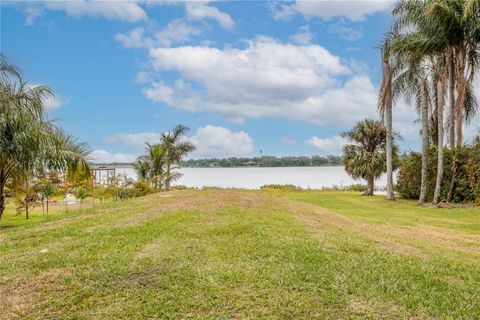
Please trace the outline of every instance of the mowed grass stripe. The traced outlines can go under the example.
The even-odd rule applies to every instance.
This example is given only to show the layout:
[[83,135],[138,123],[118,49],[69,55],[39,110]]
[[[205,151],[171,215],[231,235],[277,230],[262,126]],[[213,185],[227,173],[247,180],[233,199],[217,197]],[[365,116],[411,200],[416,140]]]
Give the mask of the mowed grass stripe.
[[[8,229],[6,242],[0,243],[0,287],[7,318],[112,318],[137,319],[160,318],[231,319],[392,318],[480,318],[478,285],[480,281],[480,264],[467,260],[458,260],[435,254],[419,257],[391,250],[353,232],[350,225],[323,223],[315,225],[299,216],[300,202],[285,200],[284,196],[298,198],[297,194],[269,194],[253,191],[209,190],[180,192],[168,197],[154,195],[125,202],[113,210],[102,208],[90,209],[88,218],[63,224],[56,228],[46,228],[52,221],[29,228]],[[76,219],[79,214],[70,214],[65,220]],[[340,214],[338,209],[325,214]],[[29,236],[24,238],[19,235],[27,231]],[[338,202],[345,195],[336,194]],[[308,213],[316,217],[319,213],[312,211]],[[353,214],[344,214],[349,220]]]

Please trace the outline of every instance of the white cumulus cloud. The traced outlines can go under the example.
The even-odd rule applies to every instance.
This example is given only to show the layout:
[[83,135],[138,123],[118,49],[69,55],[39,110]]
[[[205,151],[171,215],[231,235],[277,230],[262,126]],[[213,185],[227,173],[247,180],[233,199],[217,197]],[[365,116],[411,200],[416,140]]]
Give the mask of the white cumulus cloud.
[[152,133],[148,132],[142,133],[128,133],[120,132],[108,137],[103,138],[104,142],[111,144],[121,144],[129,147],[138,148],[145,148],[145,143],[150,143],[150,144],[159,142],[161,138],[161,133]]
[[239,156],[247,156],[253,149],[253,140],[245,131],[233,132],[230,129],[218,126],[207,125],[207,126],[198,128],[194,136],[188,139],[196,146],[196,150],[192,154],[187,157],[191,158],[221,158]]
[[147,19],[147,15],[143,8],[135,1],[103,1],[81,0],[77,0],[73,1],[33,1],[26,3],[26,7],[24,11],[26,15],[26,25],[32,25],[35,19],[41,15],[44,10],[60,11],[65,12],[68,16],[78,18],[85,16],[97,18],[101,17],[107,19],[128,22],[136,22]]
[[194,27],[188,24],[184,21],[180,19],[177,19],[170,22],[161,30],[148,32],[144,28],[140,27],[132,29],[129,33],[118,33],[114,38],[121,43],[124,48],[138,48],[161,47],[168,47],[174,44],[183,43],[190,41],[192,37],[200,35],[201,33],[200,29]]
[[137,27],[139,28],[135,28],[126,34],[120,33],[118,33],[115,37],[115,39],[121,43],[123,47],[128,48],[139,48],[146,47],[147,43],[143,36],[145,31],[143,27]]
[[304,25],[300,27],[299,27],[297,33],[289,37],[290,41],[301,45],[305,45],[310,44],[313,38],[314,38],[314,34],[310,31],[310,29],[308,25]]
[[351,124],[353,120],[359,119],[361,113],[371,114],[376,112],[377,92],[370,79],[362,75],[353,75],[349,67],[338,57],[319,45],[308,45],[298,46],[290,44],[284,44],[267,37],[259,37],[247,43],[246,48],[230,48],[220,49],[201,46],[185,46],[170,48],[156,48],[149,51],[152,65],[157,72],[170,71],[178,71],[181,77],[173,84],[154,82],[150,87],[142,90],[146,97],[153,101],[191,112],[212,111],[220,114],[229,119],[241,120],[247,118],[273,117],[306,122],[322,125],[338,125]]
[[[46,111],[50,111],[56,109],[69,104],[69,99],[65,97],[63,97],[57,94],[58,95],[48,96],[43,99],[43,105]],[[29,84],[28,87],[30,88],[34,88],[42,85],[38,84]]]
[[[218,158],[248,155],[253,149],[253,140],[246,132],[242,131],[234,132],[227,128],[218,126],[208,125],[198,128],[193,135],[185,138],[196,146],[196,150],[187,156],[190,158]],[[104,142],[111,144],[116,144],[128,147],[140,149],[145,147],[145,143],[159,143],[162,134],[149,132],[133,133],[127,133],[121,132],[104,138]],[[118,159],[130,159],[130,154],[111,154],[104,150],[100,149],[92,152],[92,157],[97,157],[101,159],[117,159],[112,161],[121,162]],[[99,160],[96,162],[101,162],[104,160]]]
[[273,19],[281,21],[287,21],[294,17],[297,13],[303,15],[306,19],[317,18],[328,20],[338,17],[343,17],[353,21],[362,21],[368,16],[380,12],[384,12],[391,8],[395,0],[334,0],[304,1],[300,0],[292,3],[287,3],[277,2],[269,3],[268,8]]
[[379,12],[384,12],[391,8],[394,0],[332,0],[328,1],[298,1],[293,5],[296,11],[300,13],[306,18],[319,18],[328,20],[337,17],[344,17],[353,21],[360,21],[365,19],[369,15]]
[[331,155],[329,154],[337,155],[341,155],[343,146],[346,144],[346,140],[338,135],[336,135],[331,137],[321,138],[314,136],[306,140],[305,143],[313,147],[322,155]]
[[171,46],[172,44],[188,42],[192,36],[196,36],[200,35],[201,31],[199,29],[189,25],[181,20],[173,20],[162,30],[155,33],[156,43],[162,46]]
[[120,153],[112,153],[106,150],[102,149],[97,149],[93,151],[92,151],[90,155],[90,159],[91,158],[93,162],[100,163],[108,163],[112,162],[123,163],[133,162],[136,158],[136,156],[130,154]]
[[62,106],[64,106],[68,104],[68,99],[64,98],[63,98],[60,96],[54,96],[52,97],[46,98],[44,101],[44,106],[47,112],[48,111],[49,111],[60,108]]
[[186,2],[185,4],[187,15],[190,19],[195,20],[211,19],[215,20],[225,29],[229,30],[233,29],[235,24],[233,20],[230,15],[226,13],[221,11],[217,8],[213,6],[208,6],[207,2],[201,1]]

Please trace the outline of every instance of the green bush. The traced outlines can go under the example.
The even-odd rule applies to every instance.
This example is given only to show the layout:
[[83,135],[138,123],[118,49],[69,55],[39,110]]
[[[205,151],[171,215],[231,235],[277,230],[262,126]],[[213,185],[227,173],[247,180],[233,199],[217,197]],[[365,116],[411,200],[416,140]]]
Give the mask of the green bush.
[[354,184],[346,187],[346,191],[349,191],[362,192],[368,189],[366,184]]
[[172,186],[171,189],[172,190],[185,190],[190,189],[187,186],[183,185],[174,185],[176,186]]
[[[456,151],[444,147],[444,172],[441,190],[441,199],[446,201],[452,176],[452,165],[456,159],[458,169],[456,178],[455,189],[452,200],[454,202],[471,202],[475,201],[480,202],[480,139],[478,136],[471,145],[464,146]],[[401,163],[398,174],[396,189],[402,197],[409,199],[418,199],[420,194],[421,176],[421,154],[416,152],[410,152]],[[427,198],[432,200],[434,191],[437,173],[437,147],[435,146],[429,149],[428,167]]]
[[125,200],[131,198],[133,198],[135,195],[135,190],[130,188],[120,188],[118,191],[118,196],[121,200]]
[[144,181],[138,181],[133,184],[133,196],[138,197],[143,196],[148,194],[153,193],[154,190],[153,189],[149,183]]
[[261,186],[261,190],[269,190],[288,191],[300,191],[303,189],[299,187],[291,184],[284,185],[274,184],[268,184],[270,185],[265,185]]

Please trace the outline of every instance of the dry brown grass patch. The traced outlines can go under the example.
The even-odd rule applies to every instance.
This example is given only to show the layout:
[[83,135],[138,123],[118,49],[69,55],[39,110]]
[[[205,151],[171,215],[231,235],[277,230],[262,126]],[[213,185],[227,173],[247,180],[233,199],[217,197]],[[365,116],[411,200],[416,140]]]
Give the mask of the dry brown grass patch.
[[4,319],[23,319],[32,314],[38,304],[38,300],[42,293],[48,292],[48,296],[57,299],[61,299],[62,295],[69,289],[62,283],[66,277],[72,274],[72,270],[63,268],[52,268],[31,277],[18,277],[14,279],[1,280],[0,284],[1,310],[0,316]]

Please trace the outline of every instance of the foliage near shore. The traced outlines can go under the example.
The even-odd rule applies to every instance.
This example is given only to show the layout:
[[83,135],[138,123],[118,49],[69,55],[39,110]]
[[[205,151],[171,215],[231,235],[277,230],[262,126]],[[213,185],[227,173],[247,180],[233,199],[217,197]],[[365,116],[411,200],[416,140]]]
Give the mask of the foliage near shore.
[[[444,178],[441,186],[440,199],[447,199],[450,188],[450,183],[452,179],[453,164],[457,164],[458,168],[455,172],[455,186],[452,197],[452,202],[475,202],[480,205],[480,135],[473,142],[455,150],[444,148]],[[398,175],[397,189],[402,197],[408,199],[418,199],[420,192],[421,170],[421,153],[411,152],[401,163]],[[429,149],[428,166],[427,196],[432,199],[435,186],[435,178],[437,175],[437,148],[436,146]]]
[[180,164],[183,167],[303,167],[326,166],[337,166],[342,165],[341,157],[339,156],[330,155],[325,157],[319,156],[314,156],[310,157],[306,156],[293,156],[283,157],[267,156],[248,158],[239,158],[235,157],[222,159],[192,159],[181,161]]

